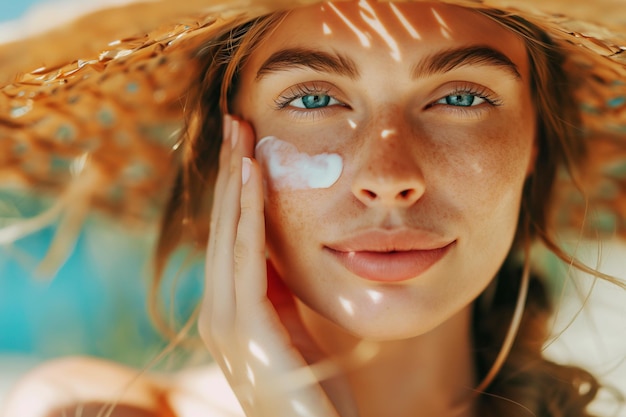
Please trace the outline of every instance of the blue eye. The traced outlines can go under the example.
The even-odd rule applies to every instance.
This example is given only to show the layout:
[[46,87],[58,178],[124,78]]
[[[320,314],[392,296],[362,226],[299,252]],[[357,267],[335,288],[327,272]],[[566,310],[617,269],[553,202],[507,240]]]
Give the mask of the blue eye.
[[436,104],[442,104],[460,107],[467,107],[476,106],[485,102],[486,100],[474,94],[466,93],[458,93],[449,95],[437,101]]
[[312,109],[322,108],[327,106],[332,105],[340,104],[340,102],[328,95],[320,94],[310,94],[308,95],[304,95],[291,101],[289,105],[297,108]]

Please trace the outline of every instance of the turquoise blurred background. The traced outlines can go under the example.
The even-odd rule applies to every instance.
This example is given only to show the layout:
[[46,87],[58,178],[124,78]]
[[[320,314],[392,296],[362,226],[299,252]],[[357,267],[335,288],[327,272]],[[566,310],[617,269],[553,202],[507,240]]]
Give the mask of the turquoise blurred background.
[[[8,246],[0,247],[0,354],[30,355],[38,360],[67,355],[86,354],[113,359],[133,366],[143,366],[165,348],[166,341],[156,330],[147,312],[147,291],[151,274],[151,256],[156,234],[154,226],[131,228],[95,213],[88,220],[76,240],[75,248],[55,274],[44,276],[38,273],[38,265],[48,249],[56,230],[56,225],[49,226]],[[162,295],[168,301],[174,293],[175,303],[167,307],[181,322],[189,317],[201,293],[202,267],[200,262],[185,264],[188,258],[182,251],[171,263]],[[5,226],[44,211],[50,205],[43,200],[0,192],[0,225]]]

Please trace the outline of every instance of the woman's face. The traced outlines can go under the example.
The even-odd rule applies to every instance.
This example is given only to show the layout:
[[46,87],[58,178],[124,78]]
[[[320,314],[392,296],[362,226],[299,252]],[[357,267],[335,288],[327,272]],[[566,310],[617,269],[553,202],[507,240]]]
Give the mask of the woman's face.
[[258,140],[271,136],[257,147],[256,157],[264,168],[268,251],[275,267],[292,292],[310,308],[358,336],[377,339],[398,339],[426,333],[468,306],[491,281],[509,251],[516,230],[523,184],[534,163],[535,117],[529,90],[529,72],[524,43],[515,35],[482,15],[462,8],[433,3],[381,3],[362,1],[327,3],[293,11],[253,52],[242,70],[234,111],[253,125]]

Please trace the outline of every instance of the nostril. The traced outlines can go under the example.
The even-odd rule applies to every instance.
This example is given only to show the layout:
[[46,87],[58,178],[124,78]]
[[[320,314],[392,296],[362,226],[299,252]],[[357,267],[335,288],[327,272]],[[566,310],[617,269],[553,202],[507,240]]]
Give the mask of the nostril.
[[404,190],[399,193],[399,197],[403,200],[409,199],[413,196],[414,192],[414,190],[412,189],[408,189]]
[[364,189],[362,189],[361,192],[362,195],[369,200],[374,200],[377,198],[377,194],[370,190]]
[[413,188],[404,188],[406,189],[397,188],[394,190],[381,189],[377,190],[373,187],[366,188],[361,188],[353,194],[363,203],[367,205],[376,204],[406,206],[412,204],[420,198],[420,190]]

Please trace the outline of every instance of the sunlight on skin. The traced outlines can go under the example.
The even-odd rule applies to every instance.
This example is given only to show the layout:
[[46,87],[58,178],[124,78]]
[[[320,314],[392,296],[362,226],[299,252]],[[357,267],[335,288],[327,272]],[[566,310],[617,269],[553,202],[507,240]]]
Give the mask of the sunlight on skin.
[[248,345],[249,350],[255,358],[256,358],[262,363],[266,366],[270,366],[270,362],[269,358],[264,350],[253,340],[251,340]]
[[366,34],[359,30],[340,10],[332,3],[328,3],[328,5],[347,26],[351,30],[354,32],[363,47],[369,48],[371,47],[371,43]]
[[247,384],[242,384],[232,387],[237,396],[238,400],[242,406],[247,406],[251,408],[254,407],[254,393],[255,395],[254,387]]
[[350,316],[354,316],[355,313],[353,303],[345,298],[340,296],[339,300],[343,308]]
[[233,373],[232,366],[230,362],[226,356],[223,356],[223,360],[230,375],[234,374]]
[[254,372],[252,370],[252,369],[249,364],[246,364],[246,372],[248,380],[249,380],[253,387],[257,384],[256,383]]
[[385,27],[371,5],[366,1],[359,1],[359,6],[362,10],[360,13],[362,19],[366,23],[379,34],[389,47],[391,51],[390,56],[397,61],[401,61],[401,56],[397,42]]
[[370,361],[379,354],[380,350],[380,344],[374,341],[361,340],[356,346],[351,353],[355,361],[359,364],[364,364]]
[[[360,0],[359,5],[361,18],[366,24],[372,28],[374,33],[378,34],[389,47],[391,57],[396,61],[400,62],[402,58],[397,42],[384,25],[372,6],[367,0]],[[358,38],[362,46],[369,48],[371,47],[371,34],[366,31],[362,31],[354,24],[332,3],[327,3],[330,8],[346,25]],[[390,3],[389,7],[400,23],[413,39],[420,40],[423,38],[396,5]],[[431,13],[440,26],[440,33],[446,39],[452,39],[452,30],[440,14],[433,8],[431,8]],[[323,23],[323,33],[328,36],[332,34],[332,30],[327,23]],[[322,6],[321,10],[326,12],[326,8]]]
[[444,28],[442,26],[441,30],[442,36],[447,39],[452,39],[452,37],[450,33]]
[[291,403],[295,412],[296,412],[298,416],[307,417],[314,417],[314,414],[305,406],[299,401],[294,399]]
[[478,174],[482,173],[483,171],[483,167],[478,162],[474,162],[472,165],[472,169]]
[[384,139],[385,139],[391,135],[397,132],[396,131],[395,129],[383,129],[381,133],[381,138]]
[[421,36],[413,26],[409,22],[402,12],[398,9],[396,5],[390,2],[390,7],[400,22],[410,35],[413,39],[421,40]]
[[432,13],[439,24],[444,28],[449,31],[451,30],[450,28],[445,21],[437,11],[433,8],[431,8]]
[[380,292],[375,290],[369,289],[371,290],[367,290],[367,293],[374,303],[377,304],[382,300],[383,294]]
[[430,8],[435,18],[441,26],[441,27],[440,31],[443,37],[447,39],[451,39],[451,30],[445,21],[434,8]]

